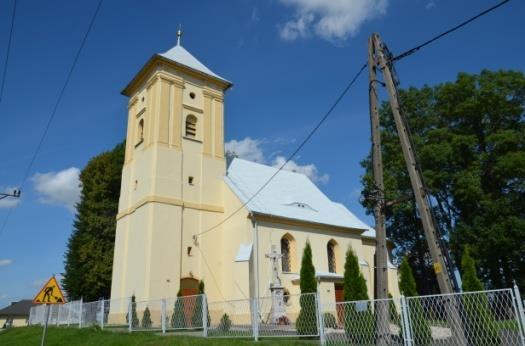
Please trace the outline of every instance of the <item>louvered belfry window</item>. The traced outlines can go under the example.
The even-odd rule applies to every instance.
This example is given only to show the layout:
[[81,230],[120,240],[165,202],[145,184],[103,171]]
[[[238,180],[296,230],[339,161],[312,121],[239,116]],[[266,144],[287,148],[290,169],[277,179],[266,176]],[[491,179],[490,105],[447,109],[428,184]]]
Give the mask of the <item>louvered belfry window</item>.
[[192,115],[188,115],[186,119],[185,135],[186,137],[195,138],[197,133],[197,119],[196,117]]
[[328,242],[327,247],[328,265],[328,269],[330,273],[336,273],[336,261],[335,256],[334,245],[332,242]]
[[282,259],[281,257],[282,265],[282,272],[290,272],[291,270],[290,255],[290,244],[289,239],[288,239],[284,237],[282,238],[281,239],[281,249]]

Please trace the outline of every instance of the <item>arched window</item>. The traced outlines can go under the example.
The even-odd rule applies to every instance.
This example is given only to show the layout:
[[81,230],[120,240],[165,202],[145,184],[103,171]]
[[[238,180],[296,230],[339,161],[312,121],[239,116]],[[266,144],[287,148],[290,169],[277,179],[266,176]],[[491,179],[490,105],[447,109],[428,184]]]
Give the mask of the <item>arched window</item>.
[[291,235],[287,233],[282,237],[280,241],[282,259],[281,257],[282,268],[282,272],[293,272],[295,269],[295,239]]
[[331,273],[336,273],[337,268],[336,265],[336,248],[337,244],[334,240],[330,240],[327,244],[327,248],[328,266],[328,271]]
[[137,139],[137,145],[143,142],[144,138],[144,119],[140,119],[138,124]]
[[186,118],[185,131],[185,135],[186,137],[195,138],[197,133],[197,118],[193,115],[188,115]]

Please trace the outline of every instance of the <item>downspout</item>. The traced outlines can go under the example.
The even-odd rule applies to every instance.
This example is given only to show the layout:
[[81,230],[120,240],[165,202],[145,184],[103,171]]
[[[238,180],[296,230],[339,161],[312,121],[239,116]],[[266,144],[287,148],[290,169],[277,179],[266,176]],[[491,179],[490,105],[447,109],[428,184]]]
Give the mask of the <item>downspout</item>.
[[255,295],[256,295],[257,307],[259,307],[260,290],[259,283],[259,246],[258,231],[258,227],[257,222],[253,213],[251,211],[250,213],[250,217],[252,221],[253,229],[254,248],[255,266],[255,284],[256,288]]

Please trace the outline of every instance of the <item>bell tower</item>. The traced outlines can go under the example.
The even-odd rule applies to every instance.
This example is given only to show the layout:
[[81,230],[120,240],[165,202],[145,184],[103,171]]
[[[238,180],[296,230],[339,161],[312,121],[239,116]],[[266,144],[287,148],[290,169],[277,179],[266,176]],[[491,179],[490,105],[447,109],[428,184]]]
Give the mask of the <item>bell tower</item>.
[[121,93],[129,98],[126,145],[115,244],[111,298],[123,298],[135,294],[138,300],[176,296],[182,280],[200,280],[203,275],[199,256],[192,254],[193,244],[192,236],[223,217],[223,179],[226,167],[224,155],[224,92],[233,84],[214,73],[181,46],[182,33],[179,29],[176,46],[163,53],[153,55]]

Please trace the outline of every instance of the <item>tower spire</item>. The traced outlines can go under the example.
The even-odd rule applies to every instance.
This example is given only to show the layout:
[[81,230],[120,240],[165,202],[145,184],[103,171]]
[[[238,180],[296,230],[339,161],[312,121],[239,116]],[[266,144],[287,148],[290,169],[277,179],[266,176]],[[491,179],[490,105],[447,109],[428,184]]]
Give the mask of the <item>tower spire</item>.
[[179,27],[177,31],[177,46],[180,46],[181,40],[182,34],[183,36],[182,27],[180,23],[179,26]]

